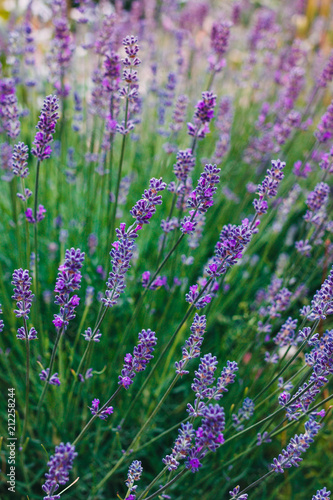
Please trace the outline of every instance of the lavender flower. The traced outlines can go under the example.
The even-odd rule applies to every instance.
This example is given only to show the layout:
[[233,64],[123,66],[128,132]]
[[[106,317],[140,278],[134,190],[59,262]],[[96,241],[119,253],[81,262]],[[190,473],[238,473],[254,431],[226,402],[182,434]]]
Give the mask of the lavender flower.
[[200,139],[204,138],[209,131],[209,123],[214,116],[214,108],[216,104],[216,97],[211,91],[202,92],[202,99],[197,103],[193,121],[194,123],[187,123],[188,130],[188,134],[196,138],[197,137]]
[[330,496],[331,492],[329,490],[328,492],[325,486],[322,490],[317,490],[316,496],[315,494],[312,498],[312,500],[330,500]]
[[266,213],[268,208],[267,203],[264,198],[266,197],[271,198],[276,196],[278,187],[284,176],[283,171],[286,164],[278,160],[271,160],[272,168],[267,170],[267,174],[263,182],[258,187],[259,199],[255,199],[253,203],[256,212],[259,216]]
[[33,340],[37,339],[37,331],[32,327],[29,332],[27,338],[26,335],[25,329],[24,327],[20,327],[19,329],[18,327],[16,338],[22,340]]
[[42,486],[43,490],[47,495],[43,500],[59,500],[61,496],[54,493],[59,489],[59,485],[65,485],[69,480],[69,471],[72,469],[74,460],[77,456],[74,445],[61,443],[56,447],[54,456],[53,454],[48,462],[49,472],[45,474],[47,479],[44,485]]
[[333,312],[333,266],[327,279],[326,279],[321,286],[320,290],[317,291],[313,298],[311,302],[311,306],[310,310],[306,314],[307,320],[314,321],[318,319],[326,319],[326,315],[331,315]]
[[297,324],[297,320],[293,320],[290,316],[285,323],[282,326],[280,330],[273,340],[275,344],[279,345],[279,347],[283,347],[289,345],[294,342],[295,335],[295,331]]
[[[4,323],[2,319],[0,319],[0,333],[2,333],[4,328]],[[0,303],[0,313],[2,316],[3,312],[2,310],[2,306]]]
[[254,414],[254,410],[255,406],[253,401],[249,398],[245,398],[243,402],[242,406],[238,411],[237,415],[235,414],[232,415],[232,419],[233,421],[232,425],[236,428],[237,431],[240,431],[244,429],[244,423],[243,425],[244,420],[249,420],[252,416]]
[[77,295],[69,296],[74,291],[80,289],[81,278],[81,274],[80,270],[82,267],[85,255],[80,249],[71,248],[70,250],[66,250],[64,263],[59,267],[55,290],[56,296],[54,302],[60,306],[59,314],[55,315],[53,322],[57,330],[63,329],[63,333],[67,328],[70,320],[75,318],[75,309],[78,305],[80,300]]
[[149,224],[150,219],[156,211],[156,205],[162,204],[162,196],[156,193],[158,193],[166,188],[166,183],[162,182],[162,178],[158,179],[152,178],[150,181],[150,188],[143,193],[142,198],[135,204],[130,213],[136,220],[137,224],[141,225],[144,224]]
[[22,142],[20,142],[14,146],[12,157],[12,170],[15,175],[23,178],[27,177],[29,172],[27,167],[28,151],[28,147]]
[[59,116],[57,112],[59,108],[59,101],[56,95],[50,95],[45,98],[37,126],[38,131],[33,142],[34,146],[30,152],[41,161],[50,157],[52,150],[49,145],[53,140],[53,135],[55,131],[55,127]]
[[92,340],[95,342],[100,342],[100,339],[102,335],[98,329],[93,337],[93,332],[91,328],[92,327],[88,327],[84,334],[81,335],[83,335],[85,340],[89,342]]
[[333,52],[332,52],[326,63],[321,75],[320,76],[317,81],[318,85],[323,88],[326,88],[328,84],[332,81],[333,77]]
[[30,290],[32,277],[29,277],[29,271],[27,270],[19,269],[14,271],[12,278],[12,285],[14,285],[14,294],[12,297],[17,303],[17,309],[13,311],[18,318],[22,317],[23,319],[28,320],[32,303],[34,296]]
[[273,464],[271,466],[273,471],[279,473],[283,473],[285,468],[289,468],[293,466],[298,467],[300,462],[302,461],[301,454],[305,452],[309,447],[314,440],[313,438],[317,435],[321,427],[320,424],[318,424],[312,415],[309,420],[305,423],[305,434],[296,435],[292,438],[287,446],[278,457],[273,459]]
[[325,143],[331,139],[333,134],[333,100],[328,107],[326,111],[322,117],[320,122],[317,127],[315,134],[314,134],[319,143]]
[[98,399],[94,399],[92,402],[92,406],[90,409],[92,415],[97,415],[100,419],[104,420],[108,418],[109,415],[113,413],[113,407],[111,406],[106,408],[102,410],[99,409],[100,404],[100,400]]
[[143,329],[138,335],[139,339],[138,345],[134,349],[133,354],[127,353],[124,358],[124,363],[119,380],[118,384],[123,386],[127,390],[132,383],[136,373],[145,370],[148,363],[153,357],[152,353],[153,353],[157,340],[155,336],[155,332],[151,331],[150,329],[146,330]]
[[48,381],[49,384],[59,386],[61,383],[58,377],[58,373],[56,373],[52,374],[50,378],[48,380],[49,374],[49,368],[48,368],[44,370],[43,368],[42,372],[39,375],[41,381]]
[[5,131],[10,138],[15,139],[19,135],[20,131],[20,123],[18,117],[19,115],[18,110],[16,93],[14,80],[8,78],[0,80],[0,117],[1,119],[0,132]]
[[191,194],[188,199],[187,203],[188,207],[194,209],[200,213],[205,213],[209,207],[213,205],[213,196],[218,188],[216,187],[220,180],[219,176],[220,170],[216,165],[206,164],[204,171],[201,175],[199,179],[198,184],[196,188]]
[[182,358],[179,362],[175,362],[176,373],[182,376],[189,373],[185,368],[188,362],[192,359],[199,357],[200,353],[200,349],[203,341],[203,337],[205,332],[206,326],[206,316],[200,316],[196,313],[193,320],[192,324],[190,328],[191,332],[192,332],[189,338],[185,341],[185,345],[182,349]]
[[140,480],[143,469],[141,463],[141,461],[135,460],[131,463],[131,464],[129,468],[127,476],[127,481],[126,479],[125,483],[128,488],[130,492],[135,492],[137,485],[134,485],[134,483]]
[[212,27],[211,34],[211,47],[216,54],[220,57],[224,55],[228,47],[229,40],[230,36],[230,27],[233,25],[229,22],[223,22],[221,23],[215,22]]
[[34,224],[37,222],[37,223],[44,219],[45,217],[46,210],[44,206],[40,204],[38,207],[38,210],[36,216],[36,220],[33,215],[33,210],[30,208],[29,208],[25,211],[25,215],[28,222]]
[[247,500],[248,496],[248,494],[243,494],[239,496],[240,490],[240,486],[238,485],[231,491],[229,491],[229,494],[231,498],[231,500],[235,499],[240,500]]

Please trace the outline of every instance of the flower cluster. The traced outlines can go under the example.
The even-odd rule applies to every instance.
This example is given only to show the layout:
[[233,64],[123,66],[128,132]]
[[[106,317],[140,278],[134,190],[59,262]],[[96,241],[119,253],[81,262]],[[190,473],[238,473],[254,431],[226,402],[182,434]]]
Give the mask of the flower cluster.
[[55,315],[53,322],[57,330],[63,329],[63,333],[67,328],[70,320],[75,319],[75,309],[79,304],[80,299],[77,295],[69,296],[74,291],[80,289],[81,278],[81,274],[80,270],[82,267],[85,255],[80,249],[71,248],[70,250],[66,250],[64,263],[59,267],[58,272],[55,289],[56,296],[55,299],[55,303],[60,306],[59,314]]
[[273,464],[271,464],[272,470],[278,473],[283,473],[285,468],[289,468],[293,466],[298,467],[300,462],[302,461],[301,454],[305,452],[309,447],[314,440],[313,438],[317,435],[321,427],[316,421],[314,416],[310,416],[310,418],[305,424],[305,434],[296,435],[292,438],[287,446],[278,457],[273,459]]
[[127,476],[127,481],[126,479],[125,483],[131,493],[134,493],[138,485],[134,485],[134,483],[140,480],[143,469],[141,463],[141,461],[135,460],[131,463],[131,464],[129,468]]
[[258,190],[259,198],[254,200],[253,205],[258,216],[267,213],[268,205],[264,197],[271,198],[276,196],[278,187],[284,176],[283,171],[286,164],[278,160],[271,160],[272,165],[271,169],[267,169],[267,174],[265,178],[262,183],[258,186]]
[[245,494],[239,495],[240,491],[240,486],[236,486],[232,491],[229,491],[230,496],[231,500],[235,499],[240,500],[247,500],[248,496],[248,494]]
[[[39,222],[45,218],[45,216],[46,210],[44,206],[40,204],[38,207],[38,209],[36,215],[36,220],[35,217],[33,215],[33,210],[30,208],[29,208],[25,211],[25,215],[28,222],[32,224],[34,224],[37,222]],[[26,193],[25,193],[26,195],[28,194]]]
[[182,423],[178,432],[179,434],[176,440],[171,454],[166,456],[162,461],[167,466],[169,471],[176,470],[179,466],[179,460],[186,460],[185,467],[196,473],[202,465],[200,460],[205,456],[208,451],[214,452],[224,443],[223,433],[225,426],[225,416],[224,409],[217,404],[210,404],[202,409],[201,416],[201,425],[196,431],[191,423]]
[[173,167],[176,178],[181,182],[185,183],[188,176],[191,171],[193,171],[195,164],[195,158],[192,153],[192,149],[187,149],[178,151],[176,158],[177,160]]
[[34,327],[31,327],[28,333],[28,335],[26,335],[26,331],[24,327],[20,327],[19,329],[18,327],[16,338],[22,340],[33,340],[37,339],[37,332]]
[[118,384],[123,386],[126,390],[132,383],[136,373],[140,372],[145,370],[148,363],[153,357],[152,353],[153,353],[157,340],[154,332],[149,329],[144,331],[144,329],[138,334],[139,340],[138,345],[134,347],[133,354],[127,353],[124,358],[124,363],[119,380]]
[[12,297],[17,303],[17,309],[14,310],[16,317],[21,318],[27,320],[29,316],[32,303],[34,296],[30,290],[32,277],[29,277],[29,271],[21,269],[19,269],[14,271],[11,282],[14,287],[14,294]]
[[[106,284],[108,288],[105,293],[105,297],[101,299],[105,307],[112,307],[117,304],[117,300],[120,296],[121,293],[124,293],[126,287],[125,276],[130,267],[130,262],[133,256],[133,252],[135,247],[134,241],[138,236],[136,231],[130,229],[126,231],[126,223],[121,223],[119,228],[116,229],[116,234],[119,240],[112,244],[113,247],[110,253],[112,269],[109,274],[108,280]],[[140,225],[136,228],[139,229]]]
[[59,101],[56,95],[50,95],[45,98],[37,126],[38,131],[35,136],[34,143],[33,141],[34,146],[30,152],[41,161],[50,157],[52,150],[49,145],[53,140],[53,136],[58,118]]
[[220,170],[216,165],[206,164],[204,171],[201,175],[199,179],[198,184],[194,191],[190,195],[187,201],[188,207],[194,209],[200,213],[205,213],[209,207],[213,205],[213,196],[218,188],[216,187],[220,180],[219,176]]
[[22,142],[17,143],[19,144],[14,145],[12,157],[12,170],[15,175],[23,178],[27,177],[28,173],[29,173],[27,165],[28,155],[28,147]]
[[200,139],[204,138],[209,131],[209,123],[214,116],[214,108],[216,104],[216,95],[209,91],[205,91],[207,92],[202,92],[202,100],[199,101],[196,106],[196,110],[194,116],[193,123],[187,123],[188,130],[188,134],[196,138],[197,137]]
[[206,325],[206,315],[200,316],[196,313],[193,320],[191,327],[190,326],[191,333],[190,337],[185,341],[185,345],[182,349],[182,358],[179,362],[175,362],[176,373],[182,376],[189,373],[185,368],[187,364],[191,359],[199,357],[200,353],[200,349],[203,341],[203,337],[205,333]]
[[18,118],[19,116],[15,86],[15,83],[13,79],[8,78],[0,80],[0,114],[1,122],[0,129],[1,133],[4,130],[10,138],[15,139],[19,135],[20,131],[20,123]]
[[323,283],[320,288],[315,294],[311,302],[311,306],[306,306],[303,308],[301,310],[302,315],[307,317],[307,320],[314,321],[318,319],[326,319],[326,316],[333,314],[333,266],[329,275]]
[[104,420],[107,419],[109,415],[113,413],[113,407],[111,406],[104,409],[101,409],[99,408],[100,404],[100,400],[98,399],[94,399],[92,402],[92,406],[90,409],[91,412],[93,416],[97,415],[100,419]]
[[315,136],[318,141],[318,142],[322,144],[327,142],[332,138],[333,132],[333,100],[328,107],[326,111],[322,117],[320,122],[317,127],[317,129],[315,133]]
[[297,326],[297,319],[293,320],[290,316],[285,323],[282,326],[280,330],[273,340],[279,347],[283,347],[292,344],[295,338],[295,330]]
[[95,342],[100,342],[100,339],[102,335],[98,329],[95,333],[94,335],[91,327],[88,327],[83,335],[85,340],[89,342],[93,340]]
[[[138,99],[138,77],[137,72],[134,68],[141,64],[140,60],[137,56],[139,49],[137,42],[137,38],[133,36],[128,36],[122,41],[125,48],[126,57],[121,60],[124,67],[122,79],[125,81],[125,85],[120,89],[119,93],[120,97],[125,98],[131,103],[135,104]],[[125,116],[125,122],[121,125],[117,125],[117,131],[123,135],[128,133],[134,126],[133,122],[129,122]]]
[[244,430],[244,426],[243,422],[250,419],[254,413],[254,410],[255,406],[253,401],[249,398],[245,398],[243,402],[242,407],[239,409],[237,414],[233,414],[232,417],[233,422],[232,424],[236,429],[238,431]]
[[61,383],[59,379],[58,374],[57,372],[53,374],[49,377],[50,370],[48,367],[47,369],[43,369],[42,371],[39,375],[41,381],[45,381],[52,385],[60,386]]
[[156,211],[156,205],[162,205],[162,196],[158,194],[158,193],[166,188],[166,183],[162,182],[162,178],[158,179],[152,178],[150,181],[150,185],[149,189],[144,191],[142,198],[134,206],[131,210],[130,213],[139,225],[145,224],[149,224],[150,219]]
[[330,500],[330,496],[331,492],[326,489],[326,487],[322,488],[324,489],[318,490],[317,489],[316,496],[315,494],[312,498],[312,500]]
[[45,483],[42,487],[47,496],[43,500],[60,500],[60,495],[54,493],[59,489],[59,485],[65,485],[69,480],[69,471],[72,469],[74,460],[78,454],[75,451],[75,446],[68,443],[67,444],[61,443],[56,447],[54,456],[53,454],[48,462],[49,472],[45,474],[47,479]]

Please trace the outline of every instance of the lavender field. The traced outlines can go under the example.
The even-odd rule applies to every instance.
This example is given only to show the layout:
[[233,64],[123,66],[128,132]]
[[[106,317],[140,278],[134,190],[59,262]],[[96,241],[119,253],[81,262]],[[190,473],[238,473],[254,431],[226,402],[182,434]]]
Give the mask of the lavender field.
[[333,202],[333,6],[329,0],[115,0],[4,0],[0,4],[0,393],[1,500],[153,500],[329,500],[333,482]]

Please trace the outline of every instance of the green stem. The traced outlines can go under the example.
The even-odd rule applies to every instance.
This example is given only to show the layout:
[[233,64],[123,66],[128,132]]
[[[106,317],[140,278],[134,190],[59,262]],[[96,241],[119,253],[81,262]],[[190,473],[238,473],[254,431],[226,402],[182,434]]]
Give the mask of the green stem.
[[29,375],[30,365],[30,348],[28,336],[29,336],[27,324],[27,322],[25,318],[23,318],[25,334],[26,350],[26,385],[25,404],[25,408],[24,423],[21,438],[21,444],[23,444],[24,439],[27,427],[29,408],[29,401],[30,379]]

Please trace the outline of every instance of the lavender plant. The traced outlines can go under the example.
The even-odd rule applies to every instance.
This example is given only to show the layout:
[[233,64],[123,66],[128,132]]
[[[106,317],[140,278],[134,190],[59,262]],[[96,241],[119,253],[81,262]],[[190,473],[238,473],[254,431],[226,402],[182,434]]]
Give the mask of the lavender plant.
[[32,498],[48,500],[67,498],[146,500],[155,498],[288,499],[295,498],[329,499],[332,425],[331,412],[333,360],[333,251],[332,190],[333,154],[331,13],[327,2],[251,2],[243,0],[223,5],[218,2],[113,2],[87,0],[71,3],[59,1],[12,5],[11,1],[0,7],[0,165],[1,171],[0,334],[0,362],[3,390],[0,425],[3,438],[0,498]]

